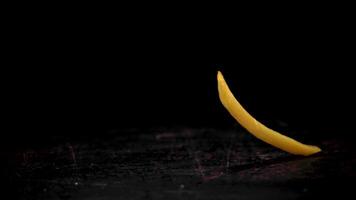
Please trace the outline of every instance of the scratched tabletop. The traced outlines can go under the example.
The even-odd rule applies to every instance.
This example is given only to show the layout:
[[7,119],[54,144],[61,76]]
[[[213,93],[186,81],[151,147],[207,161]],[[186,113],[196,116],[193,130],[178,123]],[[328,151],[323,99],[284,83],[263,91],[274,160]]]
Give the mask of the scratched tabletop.
[[353,185],[351,181],[356,178],[356,174],[353,168],[356,162],[355,152],[352,144],[342,140],[323,138],[310,138],[307,133],[298,131],[288,134],[306,143],[318,145],[323,149],[321,153],[308,157],[290,155],[258,140],[243,130],[223,130],[203,128],[157,128],[146,130],[135,129],[119,130],[114,130],[102,137],[98,138],[89,137],[85,139],[73,140],[61,139],[54,143],[40,147],[24,149],[15,153],[13,160],[11,183],[19,199],[88,199],[92,200],[121,199],[227,199],[308,199],[322,197],[340,197],[352,194]]

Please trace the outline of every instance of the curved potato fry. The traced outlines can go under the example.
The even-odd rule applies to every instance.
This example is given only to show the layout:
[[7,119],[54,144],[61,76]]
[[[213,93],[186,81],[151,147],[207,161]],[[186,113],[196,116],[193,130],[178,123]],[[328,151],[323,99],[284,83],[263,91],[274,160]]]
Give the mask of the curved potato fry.
[[309,145],[303,144],[293,139],[279,133],[267,127],[259,122],[246,111],[236,99],[230,90],[221,72],[218,70],[217,80],[218,78],[218,87],[219,97],[223,105],[236,120],[249,132],[256,137],[261,140],[273,146],[292,154],[298,155],[302,155],[306,156],[314,154],[321,151],[320,147]]

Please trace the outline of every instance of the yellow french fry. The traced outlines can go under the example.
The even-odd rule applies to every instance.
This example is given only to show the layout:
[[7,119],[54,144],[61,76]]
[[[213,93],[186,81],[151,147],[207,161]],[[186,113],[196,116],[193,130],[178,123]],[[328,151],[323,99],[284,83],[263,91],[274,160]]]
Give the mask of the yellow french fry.
[[306,156],[314,154],[320,152],[321,150],[319,147],[310,145],[303,144],[293,139],[279,133],[267,127],[258,121],[247,112],[241,105],[234,96],[230,90],[221,72],[219,71],[217,76],[218,82],[218,87],[219,97],[223,105],[228,111],[246,130],[259,139],[275,147],[295,155],[302,155]]

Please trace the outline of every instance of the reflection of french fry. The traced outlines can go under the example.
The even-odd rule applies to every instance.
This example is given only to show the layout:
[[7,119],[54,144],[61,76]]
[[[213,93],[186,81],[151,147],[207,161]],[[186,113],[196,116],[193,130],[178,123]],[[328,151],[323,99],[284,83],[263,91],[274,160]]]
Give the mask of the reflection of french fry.
[[219,71],[217,76],[218,82],[218,90],[220,99],[223,105],[236,120],[249,132],[256,137],[269,144],[292,154],[308,156],[321,151],[320,147],[310,145],[306,145],[299,142],[293,139],[279,133],[267,127],[259,122],[246,111],[236,99],[230,90],[221,72]]

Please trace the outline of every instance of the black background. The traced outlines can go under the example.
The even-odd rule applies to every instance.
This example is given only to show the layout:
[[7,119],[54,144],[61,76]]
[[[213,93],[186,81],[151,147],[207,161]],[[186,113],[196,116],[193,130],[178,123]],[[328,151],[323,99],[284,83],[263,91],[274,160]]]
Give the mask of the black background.
[[150,25],[143,20],[139,23],[129,23],[124,21],[113,27],[108,23],[89,21],[74,21],[64,24],[52,19],[46,23],[27,23],[25,18],[20,30],[12,31],[12,43],[7,52],[11,55],[9,65],[2,74],[4,90],[5,125],[10,128],[5,131],[4,144],[19,144],[40,141],[46,141],[48,137],[59,135],[74,137],[84,135],[100,135],[117,128],[173,127],[177,126],[229,128],[236,124],[219,102],[216,81],[216,72],[221,70],[235,95],[252,115],[271,126],[278,120],[285,122],[295,129],[304,129],[319,130],[349,138],[349,132],[352,128],[354,77],[351,67],[355,65],[352,53],[353,38],[351,29],[344,20],[290,19],[275,21],[259,18],[253,24],[240,19],[236,26],[222,24],[201,26],[189,25],[185,27],[166,24]]

